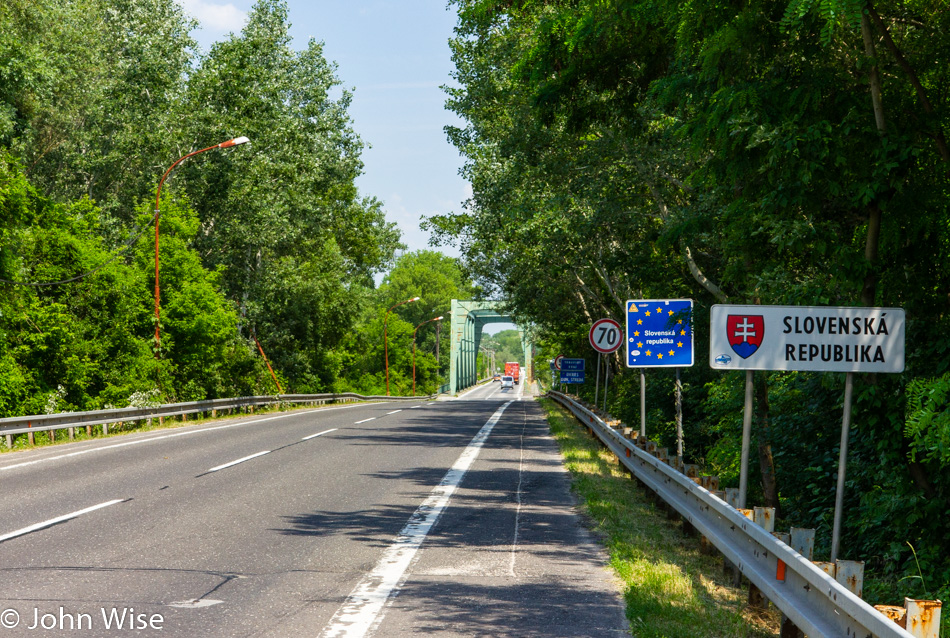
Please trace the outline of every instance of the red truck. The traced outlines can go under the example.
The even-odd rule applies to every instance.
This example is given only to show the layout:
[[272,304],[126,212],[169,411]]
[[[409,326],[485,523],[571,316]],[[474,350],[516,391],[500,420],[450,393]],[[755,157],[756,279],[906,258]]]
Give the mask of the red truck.
[[512,376],[514,384],[519,384],[520,367],[519,363],[515,362],[505,362],[505,376]]

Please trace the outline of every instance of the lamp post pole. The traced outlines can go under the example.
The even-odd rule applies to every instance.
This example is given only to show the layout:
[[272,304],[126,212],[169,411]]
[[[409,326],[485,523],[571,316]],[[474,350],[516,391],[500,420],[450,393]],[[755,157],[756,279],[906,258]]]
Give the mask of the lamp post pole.
[[384,319],[384,353],[385,365],[386,387],[386,392],[387,396],[390,396],[388,361],[388,314],[396,308],[404,304],[420,300],[420,297],[417,296],[396,304],[387,310]]
[[181,157],[170,166],[160,179],[156,194],[154,224],[155,222],[155,283],[154,296],[155,328],[155,359],[161,358],[160,351],[160,294],[159,271],[159,228],[160,206],[160,194],[163,183],[174,168],[186,159],[198,154],[211,150],[228,148],[249,142],[247,137],[242,136],[205,148],[192,152]]
[[413,373],[412,377],[413,379],[412,396],[416,396],[416,385],[415,381],[416,377],[416,333],[420,327],[430,322],[443,320],[443,316],[439,316],[423,322],[416,326],[413,333]]

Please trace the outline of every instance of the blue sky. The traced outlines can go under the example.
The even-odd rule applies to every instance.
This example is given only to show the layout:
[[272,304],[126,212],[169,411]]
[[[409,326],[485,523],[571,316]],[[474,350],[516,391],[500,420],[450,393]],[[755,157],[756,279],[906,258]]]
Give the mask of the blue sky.
[[[443,108],[446,97],[440,86],[453,83],[450,74],[453,70],[448,43],[457,20],[454,6],[447,8],[447,0],[287,0],[294,49],[303,49],[311,38],[324,42],[324,57],[338,65],[337,74],[343,85],[355,93],[350,112],[354,128],[368,147],[363,154],[365,169],[357,184],[362,193],[382,200],[388,220],[398,223],[408,250],[428,249],[428,235],[419,228],[420,217],[460,210],[471,189],[457,173],[463,162],[456,149],[448,143],[442,127],[460,122],[456,116]],[[202,28],[193,34],[206,52],[213,42],[241,29],[254,0],[178,0],[188,13],[200,21]],[[458,256],[454,248],[441,247],[443,253]]]

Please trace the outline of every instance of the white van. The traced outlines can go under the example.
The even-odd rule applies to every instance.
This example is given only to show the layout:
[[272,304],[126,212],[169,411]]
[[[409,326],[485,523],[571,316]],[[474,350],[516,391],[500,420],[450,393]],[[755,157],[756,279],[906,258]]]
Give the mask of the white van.
[[501,388],[504,389],[509,388],[513,388],[514,381],[512,376],[502,376],[501,381]]

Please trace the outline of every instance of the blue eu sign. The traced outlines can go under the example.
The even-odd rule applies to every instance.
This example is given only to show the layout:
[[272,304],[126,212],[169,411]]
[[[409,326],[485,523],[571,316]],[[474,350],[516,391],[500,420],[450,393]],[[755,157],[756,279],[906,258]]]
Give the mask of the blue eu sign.
[[688,367],[694,364],[692,331],[693,313],[693,302],[689,299],[677,299],[673,300],[628,300],[625,339],[627,366],[640,368],[653,367]]

